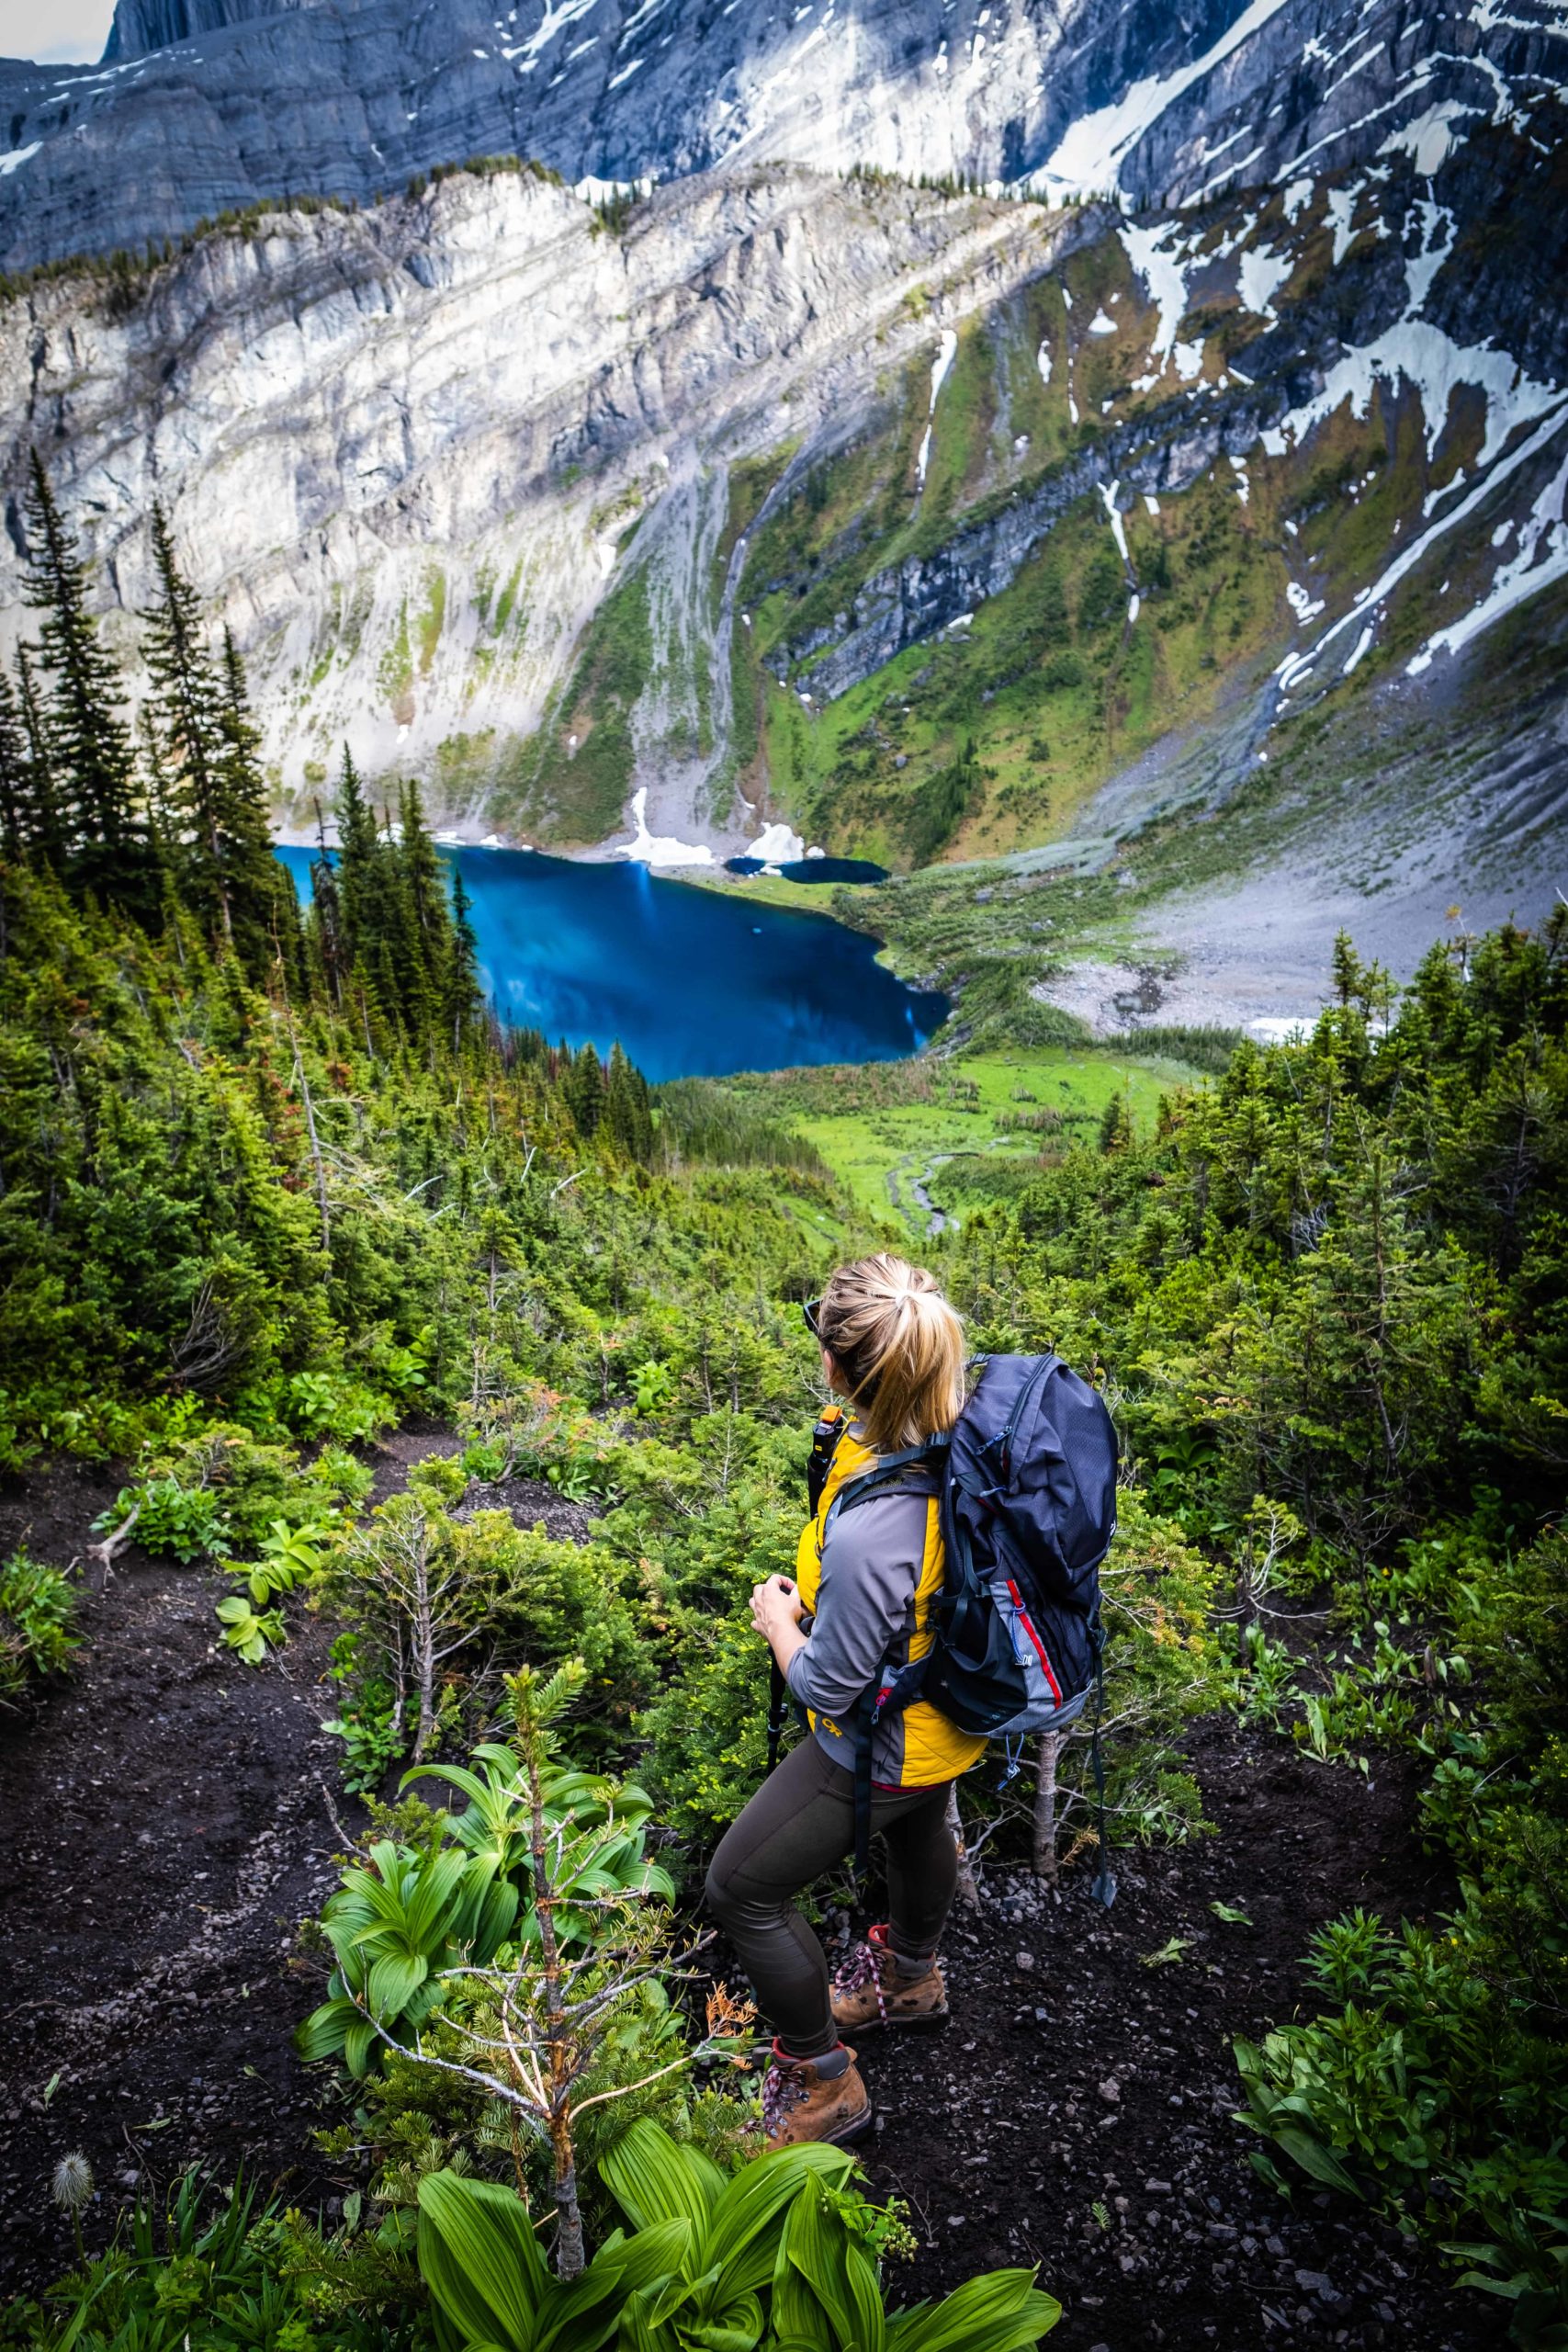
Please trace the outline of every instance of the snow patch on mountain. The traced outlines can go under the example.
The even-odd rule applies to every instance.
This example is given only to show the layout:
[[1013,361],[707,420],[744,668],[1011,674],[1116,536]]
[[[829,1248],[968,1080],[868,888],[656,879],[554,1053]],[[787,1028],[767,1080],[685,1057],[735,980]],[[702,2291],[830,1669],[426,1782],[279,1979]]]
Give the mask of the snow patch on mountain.
[[611,854],[654,867],[698,865],[711,866],[716,863],[712,847],[705,843],[687,843],[674,836],[653,836],[647,825],[648,787],[640,786],[633,794],[630,807],[635,836],[629,843],[612,843]]
[[1428,668],[1438,651],[1457,652],[1504,615],[1556,581],[1568,576],[1568,458],[1566,454],[1554,475],[1546,482],[1519,530],[1520,544],[1515,557],[1498,569],[1490,590],[1461,618],[1434,634],[1406,666],[1408,675],[1417,675]]
[[946,330],[942,333],[937,356],[932,365],[927,424],[919,450],[917,469],[919,486],[923,489],[926,480],[937,401],[942,386],[956,355],[957,336],[953,331]]
[[1213,71],[1280,11],[1287,0],[1252,0],[1234,23],[1205,52],[1171,74],[1145,77],[1134,83],[1120,100],[1085,115],[1071,126],[1040,170],[1031,176],[1033,184],[1050,191],[1082,194],[1107,191],[1117,185],[1122,165],[1146,132],[1183,94]]

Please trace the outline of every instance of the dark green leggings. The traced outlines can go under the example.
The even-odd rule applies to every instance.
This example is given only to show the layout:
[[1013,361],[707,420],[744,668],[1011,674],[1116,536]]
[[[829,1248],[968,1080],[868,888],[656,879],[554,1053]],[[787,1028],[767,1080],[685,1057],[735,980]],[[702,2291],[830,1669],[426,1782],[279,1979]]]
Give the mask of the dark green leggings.
[[[727,1931],[786,2053],[802,2059],[824,2055],[838,2044],[830,2010],[829,1970],[819,1941],[794,1905],[796,1894],[854,1850],[852,1775],[831,1761],[815,1737],[806,1737],[774,1770],[726,1835],[716,1854],[706,1880],[706,1905]],[[957,1852],[945,1819],[948,1783],[927,1789],[873,1792],[872,1827],[886,1842],[893,1947],[903,1959],[927,1959],[934,1953],[953,1900],[956,1882]]]

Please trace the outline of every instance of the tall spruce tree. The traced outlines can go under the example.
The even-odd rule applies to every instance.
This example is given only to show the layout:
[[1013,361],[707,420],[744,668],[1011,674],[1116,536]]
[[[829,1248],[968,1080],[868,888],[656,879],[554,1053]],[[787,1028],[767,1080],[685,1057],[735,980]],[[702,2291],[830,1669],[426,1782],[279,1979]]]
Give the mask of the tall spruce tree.
[[27,507],[30,574],[23,594],[41,616],[41,651],[50,677],[43,718],[47,754],[70,812],[69,881],[149,920],[155,920],[157,895],[148,830],[137,805],[136,764],[117,666],[104,649],[88,603],[87,568],[74,536],[61,514],[41,460],[32,452]]
[[142,616],[147,625],[143,646],[152,688],[148,705],[153,718],[173,830],[176,838],[182,893],[210,935],[233,943],[234,924],[223,821],[221,695],[220,680],[204,639],[200,609],[195,592],[179,570],[166,514],[160,502],[153,503],[151,537],[160,588],[160,602]]
[[349,991],[358,1001],[368,1029],[376,1014],[396,1033],[404,1025],[407,966],[408,904],[390,830],[378,825],[346,743],[335,808],[339,836],[338,886],[351,978]]
[[225,625],[222,639],[220,725],[222,747],[219,766],[220,833],[224,850],[226,880],[237,949],[249,969],[257,973],[273,954],[281,922],[299,927],[298,898],[273,851],[265,781],[260,757],[261,735],[251,710],[247,677],[231,629]]
[[648,1083],[616,1041],[612,1047],[605,1089],[604,1122],[615,1141],[632,1156],[647,1163],[652,1157],[653,1131]]
[[442,862],[425,820],[418,782],[410,778],[400,788],[398,861],[403,893],[407,904],[405,1016],[411,1033],[422,1035],[445,1027],[453,943],[448,894]]
[[339,842],[337,877],[344,942],[349,962],[368,962],[372,946],[371,925],[378,895],[378,870],[382,853],[380,838],[350,751],[345,742],[334,808]]
[[0,670],[0,854],[15,864],[28,857],[34,845],[34,820],[31,762],[16,693],[8,677]]
[[17,705],[28,763],[31,823],[29,848],[34,862],[47,865],[58,875],[63,875],[69,850],[67,826],[57,791],[31,648],[24,641],[17,650]]
[[344,987],[349,962],[338,876],[327,846],[324,819],[319,800],[316,804],[318,853],[310,866],[311,911],[308,928],[309,945],[325,991],[333,1008],[341,1011],[344,1002]]
[[453,863],[451,910],[451,948],[446,984],[445,1015],[454,1051],[458,1050],[478,1012],[481,997],[479,979],[478,942],[471,918],[472,902],[465,888],[459,866]]
[[585,1043],[575,1057],[563,1046],[560,1091],[579,1132],[585,1140],[592,1138],[597,1131],[605,1111],[605,1082],[603,1066],[592,1043]]

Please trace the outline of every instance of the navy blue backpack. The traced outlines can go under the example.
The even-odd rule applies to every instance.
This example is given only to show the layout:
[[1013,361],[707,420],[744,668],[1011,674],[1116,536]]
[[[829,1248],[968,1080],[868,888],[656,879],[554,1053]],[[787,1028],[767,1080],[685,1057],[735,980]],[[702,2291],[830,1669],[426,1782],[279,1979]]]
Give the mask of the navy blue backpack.
[[[922,1468],[937,1476],[945,1557],[943,1588],[936,1607],[933,1645],[924,1658],[880,1675],[863,1702],[856,1746],[856,1868],[863,1874],[868,1856],[873,1735],[881,1717],[924,1699],[963,1731],[1009,1743],[1004,1785],[1018,1770],[1017,1748],[1025,1735],[1069,1728],[1094,1695],[1102,1697],[1099,1570],[1115,1533],[1118,1444],[1110,1415],[1100,1395],[1056,1355],[997,1355],[979,1360],[977,1385],[950,1434],[883,1460],[836,1495],[829,1521],[894,1486],[918,1484]],[[1116,1890],[1108,1861],[1097,1710],[1092,1758],[1099,1801],[1100,1865],[1093,1893],[1109,1908]]]

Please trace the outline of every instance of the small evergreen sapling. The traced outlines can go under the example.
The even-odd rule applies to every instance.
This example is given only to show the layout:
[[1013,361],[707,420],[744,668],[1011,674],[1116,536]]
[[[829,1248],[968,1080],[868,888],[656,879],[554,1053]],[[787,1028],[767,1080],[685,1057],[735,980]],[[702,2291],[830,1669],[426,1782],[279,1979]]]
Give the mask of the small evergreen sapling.
[[[584,1838],[570,1807],[563,1815],[549,1804],[554,1726],[584,1687],[586,1670],[572,1659],[544,1681],[528,1667],[506,1679],[515,1727],[526,1875],[533,1894],[528,1929],[517,1941],[502,1944],[489,1962],[448,1965],[439,1979],[465,1996],[458,2014],[442,2012],[434,1978],[421,2014],[457,2030],[469,2054],[463,2060],[427,2050],[418,2031],[405,2043],[373,2012],[374,1979],[368,2000],[357,2001],[363,2034],[404,2050],[416,2063],[478,2086],[506,2109],[513,2122],[514,2156],[522,2181],[522,2131],[542,2133],[549,2140],[558,2223],[557,2268],[561,2278],[576,2278],[585,2267],[585,2245],[577,2172],[577,2123],[589,2109],[643,2091],[654,2081],[717,2053],[736,2057],[735,2043],[749,2033],[755,2013],[719,1988],[710,1998],[704,2038],[631,2081],[589,2094],[582,2086],[643,1988],[658,1981],[667,1963],[665,1924],[612,1864],[626,1836],[612,1804]],[[493,1808],[478,1804],[479,1818],[469,1842],[476,1852],[493,1830]],[[450,1855],[429,1858],[429,1868],[457,1863]],[[510,1817],[504,1825],[510,1840],[520,1826]]]

